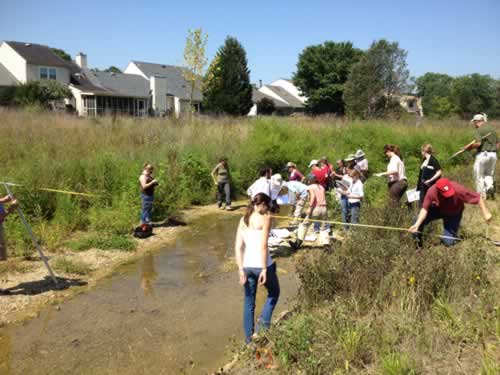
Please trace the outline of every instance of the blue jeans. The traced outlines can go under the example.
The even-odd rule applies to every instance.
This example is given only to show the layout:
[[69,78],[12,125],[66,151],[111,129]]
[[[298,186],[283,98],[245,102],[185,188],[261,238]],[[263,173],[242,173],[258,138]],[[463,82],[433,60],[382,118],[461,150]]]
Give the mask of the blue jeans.
[[[354,203],[348,203],[348,213],[349,217],[348,218],[349,222],[355,224],[359,223],[360,203],[361,202],[358,202]],[[345,226],[348,227],[345,229],[349,229],[349,226]]]
[[[246,342],[249,343],[255,330],[255,303],[259,276],[262,269],[260,268],[244,268],[244,271],[247,278],[247,281],[244,286],[245,295],[244,302],[244,314],[243,319]],[[258,320],[257,331],[259,331],[260,325],[267,329],[270,327],[272,314],[279,298],[280,292],[280,288],[276,270],[276,263],[274,263],[267,268],[267,277],[266,282],[264,285],[268,292],[268,296],[260,316]]]
[[141,224],[149,224],[151,221],[151,214],[153,206],[153,196],[146,195],[142,193],[141,196],[142,205],[140,217]]
[[[423,232],[426,225],[433,221],[441,219],[443,220],[443,236],[456,238],[458,234],[458,231],[462,217],[462,211],[458,215],[452,216],[442,216],[437,208],[432,207],[429,210],[426,218],[422,224],[418,229],[419,232]],[[445,246],[452,246],[456,244],[457,240],[450,238],[442,238],[441,241]],[[421,247],[423,243],[422,238],[422,233],[421,233],[417,233],[413,235],[417,242],[417,245]]]
[[[341,208],[341,218],[342,222],[347,223],[349,223],[350,222],[349,217],[349,207],[348,198],[344,196],[341,196],[340,202]],[[349,229],[349,226],[344,226],[344,229],[347,230]]]
[[223,201],[223,197],[225,194],[225,198],[226,206],[231,206],[231,200],[230,183],[228,182],[224,182],[220,183],[220,181],[217,185],[217,198],[218,206],[221,207]]

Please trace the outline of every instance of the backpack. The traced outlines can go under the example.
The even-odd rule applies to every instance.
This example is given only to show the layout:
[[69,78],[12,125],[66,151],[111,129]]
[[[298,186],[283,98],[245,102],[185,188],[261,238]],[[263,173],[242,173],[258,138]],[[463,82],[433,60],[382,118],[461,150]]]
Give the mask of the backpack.
[[153,229],[151,225],[149,224],[142,224],[134,229],[134,234],[133,232],[134,237],[141,239],[144,239],[150,237],[152,234],[153,236]]

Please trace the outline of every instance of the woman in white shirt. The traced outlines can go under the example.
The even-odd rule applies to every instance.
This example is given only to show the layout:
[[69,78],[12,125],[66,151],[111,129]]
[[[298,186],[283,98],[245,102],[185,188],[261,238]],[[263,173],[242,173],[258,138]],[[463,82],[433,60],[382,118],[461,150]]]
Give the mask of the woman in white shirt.
[[379,177],[386,176],[388,179],[388,185],[390,200],[393,204],[399,204],[401,198],[404,194],[408,187],[406,174],[405,173],[405,167],[402,158],[399,146],[389,144],[384,146],[384,152],[389,161],[386,172],[378,173],[375,175]]
[[[245,215],[241,220],[238,228],[235,247],[235,255],[239,271],[239,282],[244,288],[245,293],[244,304],[244,329],[246,337],[246,343],[250,343],[254,333],[262,327],[266,329],[270,327],[272,314],[279,298],[280,290],[276,269],[276,265],[271,258],[268,248],[268,240],[271,224],[271,217],[269,213],[271,203],[270,197],[262,193],[257,193],[248,207]],[[255,311],[255,302],[258,284],[265,286],[268,292],[268,297],[258,320],[257,329],[255,329],[254,315]]]
[[[347,200],[347,214],[345,218],[344,222],[348,223],[352,223],[356,224],[359,223],[359,214],[360,210],[361,202],[364,196],[364,191],[363,184],[361,180],[361,173],[357,170],[351,170],[350,175],[352,180],[351,184],[349,188],[340,192]],[[346,230],[350,229],[348,225],[344,226]]]

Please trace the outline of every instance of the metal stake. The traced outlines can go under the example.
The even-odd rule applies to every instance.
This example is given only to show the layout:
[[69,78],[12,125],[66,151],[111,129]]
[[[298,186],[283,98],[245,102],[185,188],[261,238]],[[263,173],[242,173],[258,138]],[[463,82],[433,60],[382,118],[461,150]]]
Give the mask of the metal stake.
[[[22,211],[18,205],[17,211],[35,246],[36,247],[40,257],[45,264],[54,283],[54,284],[58,285],[58,282],[48,262],[48,260],[45,256],[39,243],[33,232],[31,227],[27,221]],[[3,182],[5,189],[12,200],[14,200],[14,197],[8,186],[8,183]]]

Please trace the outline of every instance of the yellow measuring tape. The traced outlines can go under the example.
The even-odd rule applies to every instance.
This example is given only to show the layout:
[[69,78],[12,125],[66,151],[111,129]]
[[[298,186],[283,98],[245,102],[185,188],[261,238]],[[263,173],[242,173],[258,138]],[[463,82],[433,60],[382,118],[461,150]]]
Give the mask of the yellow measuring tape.
[[[101,196],[97,194],[85,193],[78,192],[72,191],[60,190],[56,189],[39,187],[34,189],[38,190],[65,194],[81,196],[94,197],[98,197]],[[11,186],[21,187],[25,185],[7,182],[0,182],[0,184],[5,184]]]

